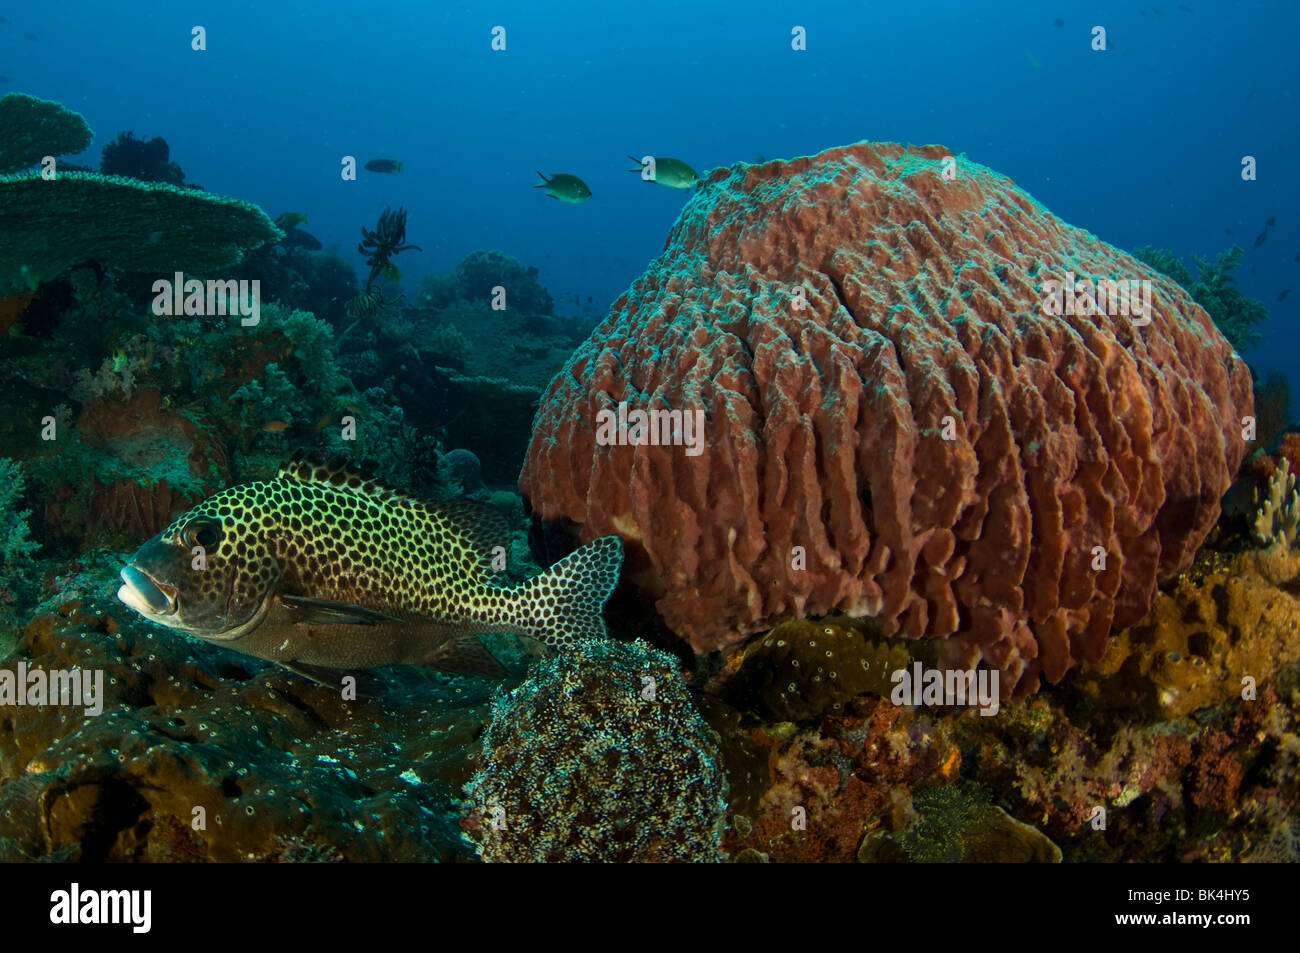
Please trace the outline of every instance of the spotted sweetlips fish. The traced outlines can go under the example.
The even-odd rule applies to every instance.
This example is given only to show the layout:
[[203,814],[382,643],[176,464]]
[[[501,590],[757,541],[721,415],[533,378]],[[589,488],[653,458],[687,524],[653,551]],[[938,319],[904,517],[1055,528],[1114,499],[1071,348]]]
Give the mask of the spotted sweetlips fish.
[[618,579],[623,557],[620,537],[607,535],[584,546],[533,578],[517,585],[491,568],[509,548],[509,526],[496,508],[466,500],[430,504],[404,496],[338,462],[298,454],[271,479],[229,488],[193,507],[138,550],[121,573],[119,599],[146,618],[185,633],[311,675],[313,669],[361,669],[401,663],[457,672],[502,676],[504,669],[476,636],[493,631],[523,635],[559,649],[606,634],[601,610]]

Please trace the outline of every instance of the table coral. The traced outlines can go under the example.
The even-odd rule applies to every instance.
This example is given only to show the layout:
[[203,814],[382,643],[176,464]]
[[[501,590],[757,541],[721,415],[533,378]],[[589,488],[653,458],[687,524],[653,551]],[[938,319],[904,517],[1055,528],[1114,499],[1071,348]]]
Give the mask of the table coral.
[[12,172],[40,162],[47,155],[55,156],[78,153],[89,147],[93,134],[82,116],[58,104],[21,93],[10,93],[0,98],[0,127],[5,133],[0,139],[0,173]]
[[[940,148],[863,143],[800,159],[719,169],[706,178],[672,230],[665,249],[555,377],[542,401],[519,487],[542,519],[573,527],[583,540],[618,531],[629,546],[629,573],[673,629],[700,653],[725,647],[787,618],[839,612],[876,617],[888,635],[943,638],[945,664],[967,667],[982,657],[1021,695],[1103,651],[1111,626],[1136,623],[1155,596],[1157,581],[1184,568],[1218,517],[1220,500],[1244,452],[1240,420],[1251,412],[1250,372],[1206,315],[1176,283],[1054,216],[1002,176]],[[598,440],[598,422],[620,406],[705,413],[702,453],[694,457],[671,441]],[[1152,282],[1150,314],[1093,313],[1093,298],[1069,294],[1074,313],[1055,313],[1043,301],[1070,276]]]
[[92,173],[61,173],[56,180],[44,180],[37,174],[0,175],[0,233],[7,237],[0,259],[0,294],[29,290],[88,260],[129,270],[155,272],[169,278],[177,271],[202,274],[226,268],[238,262],[243,251],[284,237],[257,205],[192,189]]

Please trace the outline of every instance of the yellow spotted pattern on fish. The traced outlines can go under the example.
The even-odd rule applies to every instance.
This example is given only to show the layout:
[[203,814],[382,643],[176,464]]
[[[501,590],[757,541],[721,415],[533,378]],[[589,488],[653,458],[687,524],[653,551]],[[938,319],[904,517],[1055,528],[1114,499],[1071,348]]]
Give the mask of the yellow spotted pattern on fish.
[[[300,456],[281,467],[275,479],[229,488],[195,506],[141,548],[123,572],[122,600],[147,617],[204,639],[288,665],[358,668],[404,663],[496,674],[499,666],[471,636],[490,631],[528,635],[563,651],[581,640],[605,636],[601,608],[619,578],[622,544],[616,535],[595,540],[534,578],[516,586],[491,568],[509,549],[510,531],[502,515],[492,507],[468,501],[429,503],[409,498],[341,464]],[[202,569],[192,568],[195,552],[202,555]]]

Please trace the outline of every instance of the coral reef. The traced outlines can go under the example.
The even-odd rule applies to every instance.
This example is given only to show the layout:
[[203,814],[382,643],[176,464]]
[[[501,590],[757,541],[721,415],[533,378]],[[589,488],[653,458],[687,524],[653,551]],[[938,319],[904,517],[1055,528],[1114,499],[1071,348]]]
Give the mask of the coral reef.
[[[877,617],[885,635],[941,637],[944,663],[966,668],[982,657],[1020,695],[1104,650],[1111,626],[1136,623],[1154,599],[1157,579],[1184,569],[1219,515],[1219,502],[1244,453],[1238,420],[1251,412],[1250,373],[1206,315],[1175,283],[1056,218],[1001,176],[961,158],[948,182],[943,148],[860,143],[797,160],[714,170],[685,208],[661,254],[552,381],[540,409],[519,487],[542,519],[575,527],[583,540],[618,531],[628,543],[630,575],[655,602],[667,624],[699,652],[723,648],[789,617],[839,612]],[[633,427],[621,436],[599,429],[621,408],[705,415],[699,457]],[[1054,294],[1070,274],[1119,280],[1155,279],[1150,314],[1101,313],[1088,293]]]
[[857,857],[861,862],[972,863],[1004,862],[1008,863],[1061,862],[1062,851],[1042,832],[1011,817],[1000,807],[989,802],[986,794],[973,786],[958,782],[951,785],[921,789],[914,797],[909,808],[915,819],[900,833],[880,831],[865,837]]
[[953,837],[935,836],[962,827],[961,817],[995,807],[1051,839],[1068,861],[1219,861],[1272,858],[1285,851],[1300,788],[1296,769],[1300,764],[1300,693],[1294,668],[1252,701],[1236,698],[1192,717],[1165,714],[1152,721],[1135,712],[1084,716],[1052,688],[989,719],[970,711],[941,714],[864,696],[813,726],[752,725],[738,729],[773,768],[758,798],[734,817],[724,845],[732,857],[788,862],[910,859],[904,844],[932,859],[964,851],[968,859],[1027,858],[1030,850],[1047,861],[1057,855],[1038,834],[1012,827],[994,811],[985,815],[989,829]]
[[55,181],[45,181],[35,174],[0,175],[0,230],[7,238],[0,260],[0,295],[29,290],[88,260],[136,271],[204,273],[225,268],[238,262],[243,251],[282,238],[282,234],[259,208],[249,203],[190,189],[90,173],[61,173]]
[[[494,297],[494,289],[499,287],[505,290],[505,309],[524,315],[536,316],[553,314],[554,306],[550,293],[538,282],[538,268],[525,265],[516,258],[496,250],[480,250],[467,255],[457,266],[455,272],[457,296],[466,302],[487,305]],[[443,286],[435,280],[422,286],[422,293],[432,300],[439,298]]]
[[779,721],[801,721],[841,710],[851,698],[867,693],[888,697],[892,687],[890,673],[908,666],[913,658],[903,641],[874,638],[858,620],[828,618],[819,620],[790,620],[749,643],[739,662],[739,670],[726,683],[726,690],[732,703]]
[[507,862],[576,861],[718,861],[726,810],[725,781],[718,759],[718,738],[694,709],[672,657],[643,645],[612,642],[589,643],[537,666],[521,686],[494,702],[492,720],[483,742],[483,766],[466,788],[469,799],[466,823],[485,860]]
[[10,93],[0,98],[0,129],[6,131],[0,144],[0,174],[14,172],[40,162],[45,155],[56,156],[81,152],[89,146],[93,134],[82,116],[58,104],[20,93]]
[[1296,490],[1296,476],[1290,472],[1290,460],[1283,456],[1281,464],[1273,474],[1262,497],[1257,494],[1258,510],[1251,528],[1255,539],[1262,546],[1282,545],[1293,548],[1297,542],[1297,533],[1300,528],[1300,491]]
[[40,544],[30,539],[28,521],[32,511],[21,508],[25,487],[25,479],[21,466],[15,461],[0,457],[0,604],[10,604],[18,600],[28,587],[32,565],[31,554],[40,548]]
[[[62,602],[57,613],[41,614],[26,626],[15,655],[0,665],[13,674],[18,667],[102,673],[102,715],[88,715],[82,705],[33,705],[5,707],[6,730],[0,733],[0,860],[126,861],[469,860],[474,856],[460,833],[457,800],[488,713],[488,683],[408,672],[380,672],[356,702],[277,668],[155,630],[147,633],[125,613],[107,613],[97,600]],[[98,583],[112,585],[113,574],[99,571]]]
[[481,493],[485,488],[482,479],[481,464],[477,456],[471,451],[464,449],[454,449],[441,456],[438,465],[439,473],[444,481],[457,495],[468,496]]
[[468,340],[462,331],[453,325],[438,324],[426,329],[420,341],[419,351],[428,352],[428,357],[435,365],[450,367],[460,370],[464,369],[471,350]]
[[1223,251],[1212,261],[1194,255],[1197,276],[1193,276],[1187,266],[1170,251],[1147,246],[1134,252],[1133,256],[1175,280],[1208,312],[1215,325],[1238,352],[1244,352],[1259,342],[1261,336],[1254,327],[1268,318],[1267,308],[1262,302],[1246,297],[1237,287],[1233,273],[1239,265],[1243,250],[1239,245]]
[[60,427],[60,436],[31,457],[29,465],[44,502],[42,521],[46,538],[67,544],[77,551],[111,542],[127,545],[161,531],[173,516],[226,484],[229,477],[223,445],[214,437],[211,424],[198,414],[167,406],[157,388],[145,387],[126,394],[107,393],[90,399],[72,426]]
[[146,141],[136,138],[133,130],[118,133],[117,138],[102,149],[100,172],[105,175],[127,177],[143,181],[167,183],[176,186],[184,184],[185,175],[179,165],[169,159],[170,153],[168,145],[161,136]]
[[1280,672],[1300,661],[1300,552],[1278,544],[1266,550],[1248,550],[1229,555],[1207,551],[1158,598],[1147,616],[1136,625],[1112,634],[1110,647],[1102,659],[1084,666],[1073,686],[1099,707],[1164,716],[1187,714],[1241,696],[1248,677],[1258,690],[1275,682]]
[[[537,280],[538,271],[499,251],[476,251],[461,261],[453,274],[426,275],[422,281],[418,307],[421,325],[451,325],[464,335],[468,346],[463,360],[453,366],[471,376],[506,377],[512,382],[543,389],[590,330],[576,320],[553,317],[554,304],[548,292]],[[499,287],[505,289],[505,299],[498,299],[492,289]]]

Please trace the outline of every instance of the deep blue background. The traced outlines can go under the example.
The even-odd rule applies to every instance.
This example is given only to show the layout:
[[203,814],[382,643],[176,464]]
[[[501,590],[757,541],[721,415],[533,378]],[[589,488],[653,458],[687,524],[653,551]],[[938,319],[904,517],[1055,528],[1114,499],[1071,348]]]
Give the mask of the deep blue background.
[[[1235,240],[1246,248],[1240,286],[1272,309],[1264,344],[1246,357],[1261,371],[1278,367],[1297,379],[1300,229],[1294,163],[1300,160],[1295,52],[1300,2],[1044,2],[1040,0],[869,2],[494,2],[444,5],[426,0],[348,3],[161,2],[18,4],[0,2],[0,92],[19,89],[83,112],[97,136],[82,161],[98,165],[99,150],[122,129],[165,137],[189,181],[281,211],[308,212],[308,230],[354,257],[359,230],[390,202],[409,208],[408,239],[424,247],[399,259],[411,295],[423,272],[447,270],[475,248],[499,248],[539,268],[561,311],[598,317],[658,252],[687,194],[643,183],[627,170],[626,153],[676,155],[701,170],[758,156],[787,157],[863,139],[943,144],[1009,176],[1062,218],[1128,250],[1147,243],[1210,256]],[[580,174],[595,194],[584,206],[566,206],[533,189],[535,169]],[[341,181],[338,164],[343,154],[400,158],[405,173]],[[1246,153],[1258,158],[1259,181],[1242,182],[1239,162]],[[1107,27],[1111,50],[1092,52],[1090,28]],[[489,30],[506,26],[508,52],[491,52]],[[807,27],[808,51],[790,51],[790,29]],[[192,52],[190,28],[207,27],[208,51]],[[1260,250],[1250,247],[1270,215],[1279,221]],[[1281,289],[1298,290],[1278,305]]]

